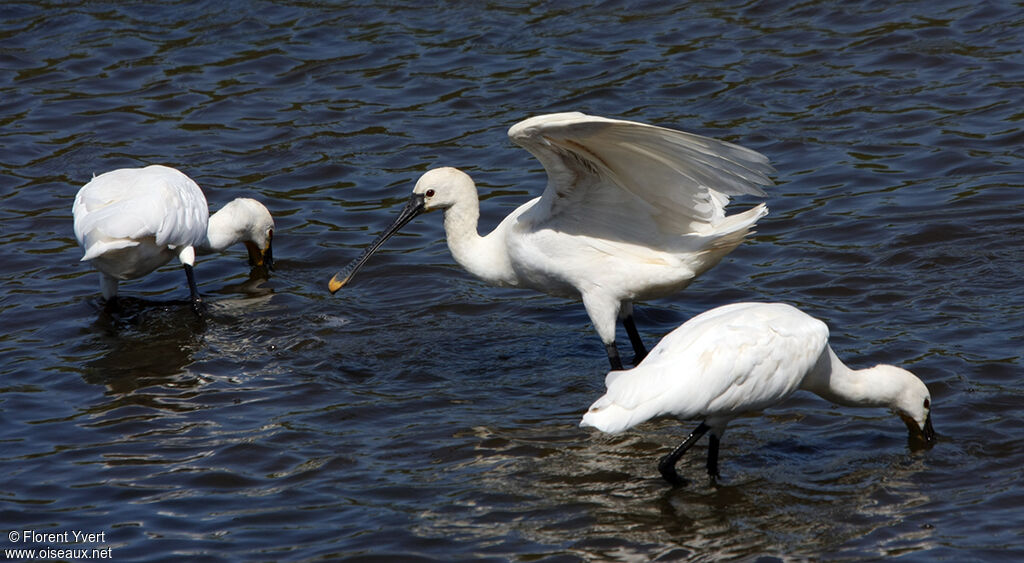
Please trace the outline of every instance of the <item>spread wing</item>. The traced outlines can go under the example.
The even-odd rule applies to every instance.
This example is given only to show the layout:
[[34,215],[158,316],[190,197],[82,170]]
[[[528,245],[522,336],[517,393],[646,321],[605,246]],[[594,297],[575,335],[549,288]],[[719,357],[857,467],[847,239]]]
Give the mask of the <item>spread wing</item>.
[[550,221],[563,230],[617,240],[649,240],[652,236],[703,233],[722,219],[729,196],[744,194],[765,196],[760,186],[773,184],[768,175],[775,172],[764,155],[737,145],[693,134],[635,122],[610,119],[575,112],[539,116],[522,121],[509,130],[509,138],[533,154],[542,164],[550,177],[538,209],[546,209]]

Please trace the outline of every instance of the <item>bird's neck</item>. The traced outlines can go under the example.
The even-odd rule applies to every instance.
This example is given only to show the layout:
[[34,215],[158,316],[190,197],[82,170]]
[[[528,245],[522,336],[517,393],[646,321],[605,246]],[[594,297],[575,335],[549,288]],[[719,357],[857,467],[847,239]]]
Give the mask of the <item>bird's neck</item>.
[[206,238],[199,246],[204,251],[220,252],[246,239],[244,225],[239,222],[237,215],[230,213],[223,209],[209,216]]
[[836,404],[857,407],[892,407],[896,402],[900,383],[875,368],[857,369],[848,368],[828,346],[826,352],[822,354],[814,370],[805,379],[800,387]]
[[515,285],[515,277],[510,265],[504,242],[496,231],[482,237],[478,234],[479,210],[479,202],[475,198],[471,201],[463,200],[444,211],[444,225],[448,247],[454,259],[471,274],[494,285]]

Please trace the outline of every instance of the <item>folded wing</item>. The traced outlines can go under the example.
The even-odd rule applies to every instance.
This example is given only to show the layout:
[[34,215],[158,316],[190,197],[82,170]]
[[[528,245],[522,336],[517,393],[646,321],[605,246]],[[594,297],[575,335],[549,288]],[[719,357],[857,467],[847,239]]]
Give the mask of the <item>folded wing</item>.
[[137,245],[141,240],[151,237],[156,245],[176,247],[198,245],[206,235],[208,216],[207,202],[198,185],[185,175],[173,169],[161,166],[152,166],[142,169],[120,169],[97,176],[80,190],[76,197],[73,209],[75,235],[85,250],[84,260],[92,259],[109,250]]

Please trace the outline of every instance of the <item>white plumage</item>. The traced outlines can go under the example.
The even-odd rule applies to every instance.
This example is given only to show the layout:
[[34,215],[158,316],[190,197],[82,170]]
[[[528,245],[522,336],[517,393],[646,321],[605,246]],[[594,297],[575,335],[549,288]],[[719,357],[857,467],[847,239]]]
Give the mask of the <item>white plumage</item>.
[[272,264],[271,243],[274,225],[271,215],[263,205],[252,199],[240,198],[231,202],[211,218],[204,194],[194,181],[178,170],[160,165],[152,165],[144,168],[119,169],[96,176],[77,193],[73,207],[74,233],[84,250],[83,261],[89,261],[101,273],[101,292],[106,300],[116,297],[118,281],[142,277],[177,257],[184,267],[193,301],[197,306],[200,300],[192,272],[196,249],[220,251],[238,242],[245,242],[252,265]]
[[454,259],[472,274],[495,285],[529,288],[554,295],[581,299],[607,351],[613,370],[622,368],[615,342],[616,319],[622,318],[639,359],[646,353],[632,318],[632,302],[677,293],[740,244],[758,218],[768,213],[763,204],[727,218],[724,211],[730,195],[765,195],[758,185],[770,184],[771,167],[764,155],[726,142],[641,123],[570,113],[533,117],[511,127],[509,136],[541,161],[549,177],[544,194],[518,207],[487,236],[478,235],[479,201],[475,184],[469,176],[453,167],[428,170],[417,182],[410,200],[392,226],[385,230],[361,255],[329,282],[332,293],[343,287],[381,244],[419,213],[443,208],[447,241]]
[[709,429],[711,433],[707,472],[717,477],[718,442],[730,420],[744,413],[758,411],[781,401],[799,389],[807,390],[835,403],[850,406],[891,408],[904,420],[912,434],[930,442],[934,440],[930,414],[930,395],[924,383],[910,372],[894,366],[882,365],[856,371],[844,365],[828,345],[829,328],[822,322],[789,305],[778,303],[740,303],[719,307],[696,316],[664,337],[642,363],[628,371],[611,371],[606,378],[607,391],[586,412],[580,426],[591,426],[605,432],[620,432],[655,417],[669,415],[683,420],[702,419],[699,428],[658,465],[663,477],[673,483],[681,482],[673,467],[683,453]]

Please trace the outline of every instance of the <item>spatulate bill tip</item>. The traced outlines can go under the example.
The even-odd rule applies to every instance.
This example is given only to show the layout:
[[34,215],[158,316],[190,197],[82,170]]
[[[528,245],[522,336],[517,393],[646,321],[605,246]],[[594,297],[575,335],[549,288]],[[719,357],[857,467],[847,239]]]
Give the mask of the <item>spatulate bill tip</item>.
[[351,276],[343,276],[339,274],[334,275],[329,282],[328,287],[331,294],[335,293],[347,284]]

